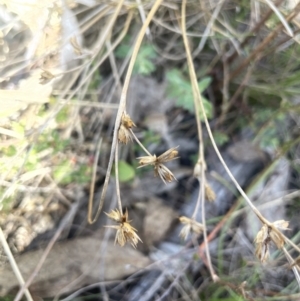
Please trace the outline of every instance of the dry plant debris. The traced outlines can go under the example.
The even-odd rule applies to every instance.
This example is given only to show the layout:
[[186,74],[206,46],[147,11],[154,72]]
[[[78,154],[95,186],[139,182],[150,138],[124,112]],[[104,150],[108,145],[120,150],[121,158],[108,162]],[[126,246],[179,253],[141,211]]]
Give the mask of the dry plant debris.
[[211,202],[215,200],[216,199],[216,195],[214,191],[208,183],[206,183],[205,186],[205,199],[206,199]]
[[118,244],[123,247],[128,241],[134,248],[136,248],[138,241],[142,241],[136,233],[138,231],[130,225],[131,220],[128,220],[128,212],[127,208],[124,214],[123,214],[117,209],[113,210],[109,213],[105,214],[111,219],[118,223],[119,223],[119,225],[115,225],[105,226],[106,227],[116,229],[117,231],[115,239],[115,244],[118,243]]
[[186,240],[189,234],[192,232],[198,235],[202,233],[204,228],[204,226],[200,223],[193,219],[189,218],[185,216],[181,216],[179,219],[180,221],[184,226],[181,231],[179,235],[184,240]]
[[128,114],[124,113],[123,113],[120,127],[118,131],[118,140],[120,143],[127,144],[128,142],[132,142],[133,138],[132,134],[130,131],[131,128],[136,126]]
[[285,241],[284,238],[278,229],[283,230],[288,230],[288,228],[289,222],[282,220],[278,220],[273,223],[269,226],[265,224],[263,225],[261,229],[257,234],[255,241],[256,247],[255,254],[260,261],[263,262],[267,261],[269,257],[269,248],[271,241],[273,241],[277,247],[278,249],[282,249],[284,245]]

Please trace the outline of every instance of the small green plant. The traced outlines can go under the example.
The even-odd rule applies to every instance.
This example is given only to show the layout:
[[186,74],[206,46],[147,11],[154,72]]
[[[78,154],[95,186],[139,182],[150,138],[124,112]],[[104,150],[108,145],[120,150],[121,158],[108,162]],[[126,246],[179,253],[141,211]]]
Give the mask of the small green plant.
[[[153,46],[149,44],[146,44],[142,45],[137,56],[137,58],[134,66],[133,73],[138,74],[144,75],[148,75],[155,71],[156,67],[153,61],[157,56],[157,55]],[[128,39],[125,39],[125,42],[117,48],[116,53],[116,57],[123,59],[124,58],[132,51],[132,46],[128,43]]]
[[214,131],[213,134],[215,141],[218,146],[222,146],[229,141],[229,138],[227,134],[223,132],[219,131]]
[[[167,72],[168,89],[167,87],[168,96],[177,100],[176,105],[181,107],[187,110],[193,114],[195,109],[194,108],[193,92],[191,82],[186,78],[184,76],[178,69],[174,69]],[[205,112],[208,118],[212,118],[213,114],[213,109],[212,105],[209,100],[202,95],[203,104],[204,106]],[[198,82],[199,89],[201,94],[207,89],[211,82],[211,77],[205,77]],[[199,112],[201,119],[203,119],[201,112]]]
[[[279,130],[281,127],[284,128],[285,118],[285,114],[277,110],[277,114],[274,114],[274,110],[270,108],[264,108],[258,107],[255,112],[253,121],[252,128],[258,134],[256,138],[259,142],[260,147],[265,148],[270,146],[277,148],[280,144],[280,135]],[[286,134],[284,140],[286,140],[290,137]]]

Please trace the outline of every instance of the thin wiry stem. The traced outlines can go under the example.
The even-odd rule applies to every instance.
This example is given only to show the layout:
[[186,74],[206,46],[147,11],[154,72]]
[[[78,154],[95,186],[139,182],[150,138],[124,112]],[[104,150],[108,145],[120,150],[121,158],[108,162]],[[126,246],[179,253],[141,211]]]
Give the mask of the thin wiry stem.
[[135,140],[146,153],[150,156],[152,156],[150,153],[144,146],[136,136],[132,130],[133,129],[129,129],[131,133]]
[[202,168],[201,171],[201,179],[202,177],[201,183],[201,187],[199,188],[201,192],[201,213],[203,229],[203,235],[207,260],[208,266],[212,279],[214,282],[218,279],[212,265],[211,258],[209,250],[209,242],[207,236],[206,218],[205,213],[205,181],[204,168]]
[[[292,265],[294,262],[293,258],[291,256],[285,248],[284,246],[283,249],[283,250],[286,257],[290,265]],[[296,266],[293,266],[292,269],[294,273],[296,280],[299,286],[300,286],[300,276]]]
[[[119,129],[122,116],[125,110],[127,93],[135,61],[142,42],[143,38],[148,27],[155,13],[161,4],[162,0],[156,0],[143,25],[140,31],[135,44],[131,58],[126,75],[121,95],[120,100],[119,107],[116,118],[114,129],[114,133],[112,143],[111,151],[105,179],[102,191],[100,198],[97,212],[94,218],[90,215],[88,217],[88,222],[91,224],[95,222],[100,214],[103,206],[106,193],[111,172],[114,156],[117,144],[118,133],[118,129]],[[118,9],[122,6],[124,0],[119,2]]]
[[[238,183],[225,162],[217,146],[212,133],[207,117],[204,108],[200,92],[199,94],[199,98],[205,124],[211,141],[214,149],[221,163],[232,181],[237,189],[246,201],[247,203],[262,223],[272,228],[272,230],[278,233],[280,233],[284,239],[286,243],[290,244],[293,248],[299,252],[300,252],[300,248],[283,234],[275,227],[273,226],[271,222],[266,219],[254,205],[247,195]],[[294,17],[295,11],[294,14],[290,14],[289,20],[290,19],[291,19],[293,15]],[[300,5],[297,5],[297,8],[300,9]],[[189,60],[189,54],[187,57],[188,57]]]
[[[257,33],[270,17],[272,15],[273,11],[272,9],[269,9],[265,14],[263,17],[261,17],[254,27],[249,31],[247,35],[240,44],[240,47],[238,48],[243,48],[253,36]],[[228,57],[228,62],[229,64],[237,57],[238,53],[239,52],[235,51]],[[283,1],[284,3],[284,0],[279,0],[273,5],[278,6],[280,6]]]
[[[12,254],[9,246],[6,240],[3,232],[1,226],[0,229],[0,241],[7,256],[14,273],[21,287],[23,287],[25,283],[24,279]],[[25,293],[25,295],[28,301],[33,301],[33,299],[27,287],[24,291]]]
[[[139,12],[141,17],[142,22],[145,22],[146,17],[144,8],[141,2],[141,0],[136,0],[138,7]],[[152,40],[151,33],[149,27],[147,27],[146,32],[146,34],[150,40]]]
[[94,193],[95,185],[97,170],[97,165],[99,158],[101,145],[102,143],[102,139],[103,138],[99,139],[96,149],[96,153],[95,155],[94,162],[93,166],[91,183],[90,188],[88,206],[88,216],[92,216],[93,202]]
[[[201,164],[201,186],[199,189],[199,195],[194,213],[192,218],[195,218],[196,214],[198,211],[199,204],[201,199],[202,214],[203,234],[205,245],[205,249],[209,271],[211,276],[214,282],[216,280],[216,276],[212,266],[210,254],[208,245],[206,224],[205,209],[205,196],[204,192],[205,178],[205,170],[204,149],[201,124],[199,113],[200,113],[199,106],[199,101],[201,104],[201,94],[198,85],[195,71],[188,41],[186,33],[186,0],[183,0],[182,5],[182,21],[181,25],[182,29],[182,34],[186,52],[189,70],[190,75],[193,88],[194,100],[195,107],[196,111],[195,113],[197,122],[198,135],[199,139],[199,160],[201,161],[196,164]],[[203,107],[201,107],[203,115],[205,113]]]
[[[116,146],[115,157],[115,175],[116,187],[116,191],[118,203],[119,210],[121,215],[123,215],[122,205],[121,198],[120,188],[119,177],[119,168],[118,170],[119,162],[119,144],[118,142]],[[111,51],[109,57],[111,65],[117,86],[120,90],[121,92],[122,84],[121,86],[120,76],[118,72],[117,65],[115,59],[115,58],[112,52]],[[106,44],[108,51],[111,47],[110,41],[107,41]]]
[[[273,31],[269,33],[265,39],[257,46],[247,58],[243,60],[235,70],[233,70],[229,76],[229,80],[233,79],[235,77],[247,66],[248,66],[251,61],[255,60],[259,57],[262,56],[262,53],[266,48],[269,43],[274,40],[276,36],[281,30],[283,26],[282,22],[276,26],[276,27]],[[290,22],[293,19],[299,14],[300,8],[300,3],[298,3],[291,13],[286,17],[286,20]]]
[[[104,182],[99,203],[99,205],[96,214],[94,218],[92,216],[92,212],[90,209],[88,212],[88,221],[91,225],[92,224],[97,220],[101,212],[104,202],[104,200],[107,190],[113,162],[114,153],[117,139],[114,139],[113,143],[110,157]],[[110,24],[114,24],[121,8],[123,5],[124,0],[120,0],[118,5],[112,17]],[[115,127],[116,131],[114,133],[114,138],[117,135],[117,131],[118,127]],[[92,208],[92,204],[89,204],[89,208]],[[119,110],[118,113],[119,115]]]
[[197,55],[201,52],[204,47],[213,25],[220,12],[224,2],[225,2],[225,0],[221,0],[216,6],[216,7],[206,27],[202,37],[198,46],[196,50]]
[[119,143],[117,143],[115,153],[115,175],[116,187],[116,191],[118,203],[119,210],[121,214],[122,215],[123,215],[122,206],[120,191],[119,177],[118,162],[118,153]]
[[283,16],[276,6],[275,6],[273,2],[269,0],[264,0],[268,5],[274,12],[277,16],[287,31],[287,32],[292,38],[294,35],[294,34],[292,30]]

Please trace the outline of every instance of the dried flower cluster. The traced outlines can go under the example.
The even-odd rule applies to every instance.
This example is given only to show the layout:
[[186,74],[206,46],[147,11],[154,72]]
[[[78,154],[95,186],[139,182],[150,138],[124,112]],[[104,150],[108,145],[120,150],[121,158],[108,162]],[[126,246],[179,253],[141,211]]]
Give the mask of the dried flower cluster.
[[155,177],[159,176],[166,185],[167,182],[171,182],[176,179],[174,175],[163,163],[165,163],[173,160],[178,158],[178,151],[176,150],[178,146],[168,150],[162,154],[158,157],[155,156],[157,155],[149,156],[145,156],[137,158],[137,159],[141,160],[139,162],[140,167],[142,167],[150,165],[154,166],[154,173]]
[[120,143],[127,144],[127,143],[132,141],[133,139],[132,135],[130,131],[131,128],[136,126],[128,114],[124,113],[123,113],[120,126],[118,132],[118,140]]
[[281,233],[280,233],[278,229],[285,230],[289,229],[288,228],[289,222],[282,220],[280,220],[273,223],[269,226],[265,224],[264,224],[261,229],[257,234],[256,238],[255,239],[256,247],[255,254],[257,257],[261,262],[265,262],[269,257],[269,250],[270,242],[273,241],[277,247],[277,248],[282,249],[284,245],[285,242],[283,237]]
[[202,233],[204,229],[204,226],[200,223],[197,222],[193,219],[183,216],[182,215],[179,219],[182,224],[184,224],[184,226],[179,234],[182,239],[186,240],[190,232],[196,233],[198,235]]
[[117,243],[121,246],[123,247],[127,241],[128,242],[135,248],[140,240],[142,242],[138,235],[136,234],[137,230],[130,225],[131,220],[130,222],[128,219],[128,213],[127,208],[125,213],[123,214],[117,209],[113,210],[109,213],[105,214],[111,219],[118,223],[119,223],[119,225],[115,225],[107,226],[106,227],[112,228],[117,230],[116,236],[115,239],[115,243]]

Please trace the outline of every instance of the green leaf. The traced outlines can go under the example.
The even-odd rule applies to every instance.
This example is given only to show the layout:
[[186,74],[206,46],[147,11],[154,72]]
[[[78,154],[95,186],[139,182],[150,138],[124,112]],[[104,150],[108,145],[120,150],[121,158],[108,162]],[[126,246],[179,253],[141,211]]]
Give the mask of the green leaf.
[[218,131],[214,131],[213,134],[213,136],[217,145],[220,146],[224,145],[229,139],[228,135],[222,132]]
[[118,165],[119,173],[119,181],[122,182],[127,182],[133,179],[134,179],[135,175],[135,171],[133,167],[124,161],[122,160],[120,160]]
[[[153,46],[149,44],[145,44],[143,45],[142,45],[138,53],[134,67],[133,72],[136,74],[148,75],[155,71],[156,67],[153,62],[153,61],[157,56],[157,55]],[[126,44],[121,44],[117,49],[115,55],[119,58],[124,58],[129,54],[132,52],[132,48],[130,45]]]
[[209,86],[210,85],[212,80],[211,77],[204,77],[199,83],[198,81],[198,86],[201,93],[205,91]]
[[[180,106],[188,111],[193,114],[195,109],[194,108],[194,103],[192,87],[191,83],[188,81],[178,69],[173,69],[167,73],[168,88],[167,88],[168,96],[177,100],[176,105]],[[211,102],[201,95],[204,109],[208,119],[212,118],[213,112],[213,108]],[[198,82],[199,89],[201,93],[210,85],[211,81],[211,77],[206,77]],[[201,120],[203,120],[203,117],[201,111],[199,112]]]

